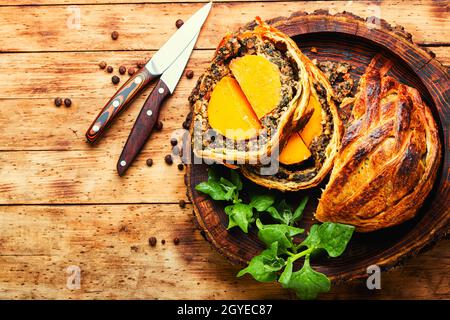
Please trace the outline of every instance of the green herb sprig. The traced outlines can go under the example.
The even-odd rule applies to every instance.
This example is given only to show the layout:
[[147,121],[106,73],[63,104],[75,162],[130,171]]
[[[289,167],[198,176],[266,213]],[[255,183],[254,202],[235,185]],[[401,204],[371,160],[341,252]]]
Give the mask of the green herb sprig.
[[[247,267],[241,270],[236,276],[240,277],[249,273],[256,281],[267,282],[277,281],[285,288],[294,290],[300,299],[315,299],[319,293],[330,291],[331,283],[327,276],[313,269],[310,262],[312,256],[320,252],[325,252],[331,258],[340,256],[345,250],[354,232],[353,226],[329,222],[313,225],[304,241],[299,244],[294,244],[294,237],[303,233],[303,229],[295,227],[295,223],[300,220],[309,198],[304,197],[294,211],[284,199],[275,204],[275,195],[266,193],[260,194],[251,194],[249,203],[245,204],[238,194],[244,186],[238,173],[231,169],[230,180],[218,176],[211,167],[208,171],[208,180],[197,185],[196,190],[205,193],[215,200],[231,201],[233,203],[224,208],[229,218],[228,229],[237,226],[247,234],[250,223],[256,222],[258,230],[258,238],[268,247],[258,255],[252,258]],[[278,224],[263,224],[259,218],[259,214],[269,214]],[[303,266],[298,270],[294,272],[294,263],[303,257]]]

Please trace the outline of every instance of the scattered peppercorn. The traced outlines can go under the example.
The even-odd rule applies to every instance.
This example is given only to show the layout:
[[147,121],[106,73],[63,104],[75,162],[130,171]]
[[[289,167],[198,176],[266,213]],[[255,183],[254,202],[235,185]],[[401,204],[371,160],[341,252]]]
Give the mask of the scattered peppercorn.
[[131,66],[128,70],[128,73],[130,76],[134,74],[135,73],[135,69],[132,67]]
[[166,164],[171,165],[173,164],[173,160],[171,155],[166,155],[164,158],[164,159],[166,163]]
[[156,238],[152,236],[153,237],[151,237],[148,239],[149,243],[150,246],[154,247],[156,245],[157,241],[157,240]]
[[62,105],[62,99],[59,97],[58,97],[54,99],[54,103],[56,107],[57,106],[58,107]]
[[119,73],[122,75],[126,73],[126,67],[122,65],[122,66],[119,67]]
[[188,69],[185,74],[188,79],[192,79],[194,75],[194,74],[193,70]]
[[184,121],[182,125],[183,128],[187,130],[189,130],[190,125],[188,121]]
[[153,160],[150,158],[146,160],[147,167],[148,165],[150,168],[153,164]]
[[111,38],[114,40],[117,40],[119,36],[119,33],[117,31],[113,31],[111,34]]
[[145,66],[145,62],[143,61],[138,61],[137,63],[137,67],[140,69],[144,67]]
[[176,27],[179,28],[184,24],[183,20],[179,19],[177,20],[176,21]]
[[173,239],[174,244],[177,245],[180,243],[180,239],[176,237],[176,238]]
[[104,61],[101,61],[99,64],[100,69],[105,69],[107,65],[108,64]]
[[184,201],[183,199],[179,201],[179,205],[181,208],[185,208],[186,204],[185,199]]
[[112,66],[108,66],[106,69],[108,73],[112,73],[114,69],[113,68]]
[[163,122],[159,120],[156,124],[156,130],[161,131],[163,127]]
[[175,138],[171,138],[170,142],[172,146],[176,146],[178,142],[179,141]]
[[166,239],[162,239],[161,242],[163,245],[164,245],[166,241],[164,240]]
[[184,165],[181,163],[180,162],[177,166],[178,170],[182,171],[184,169]]
[[120,78],[116,75],[113,75],[111,79],[113,84],[118,84],[120,82]]
[[64,103],[66,107],[70,107],[72,103],[71,99],[67,98],[65,100],[64,98]]

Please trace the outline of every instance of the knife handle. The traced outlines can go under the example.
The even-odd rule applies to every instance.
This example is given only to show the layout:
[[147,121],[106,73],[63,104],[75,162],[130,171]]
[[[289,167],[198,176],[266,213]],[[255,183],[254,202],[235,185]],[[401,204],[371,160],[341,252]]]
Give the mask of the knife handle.
[[158,119],[161,106],[163,102],[171,93],[165,83],[161,80],[159,80],[145,102],[141,110],[126,142],[117,164],[117,170],[119,175],[122,176],[129,167],[140,151],[151,134],[152,130]]
[[116,93],[108,102],[100,112],[89,128],[86,133],[86,137],[89,142],[93,143],[97,141],[111,123],[117,114],[119,114],[129,103],[136,95],[139,91],[143,89],[155,76],[148,71],[146,67],[143,67],[130,78],[128,80]]

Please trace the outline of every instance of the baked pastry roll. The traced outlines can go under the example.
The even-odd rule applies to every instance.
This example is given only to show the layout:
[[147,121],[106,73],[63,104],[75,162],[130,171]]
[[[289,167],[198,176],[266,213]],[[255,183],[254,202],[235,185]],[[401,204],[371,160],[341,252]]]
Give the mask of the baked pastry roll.
[[193,109],[192,145],[194,154],[198,157],[220,163],[263,163],[270,160],[271,152],[280,145],[284,145],[292,130],[302,118],[306,109],[310,91],[310,83],[302,55],[295,42],[283,33],[257,19],[256,26],[225,36],[220,43],[210,66],[199,79],[189,99]]
[[307,71],[310,96],[301,121],[297,125],[286,145],[284,145],[279,156],[279,166],[273,175],[261,174],[262,165],[245,165],[241,167],[242,174],[259,185],[284,191],[295,191],[316,186],[324,179],[331,169],[340,144],[343,128],[334,101],[334,92],[328,80],[319,68],[315,65],[305,56],[301,53],[300,57]]
[[340,151],[335,160],[328,184],[322,194],[315,215],[318,220],[337,222],[354,225],[362,233],[396,225],[414,217],[432,188],[439,165],[441,151],[437,127],[430,110],[422,100],[417,90],[401,83],[386,75],[389,65],[385,64],[382,68],[377,67],[381,60],[377,58],[371,62],[361,79],[355,98],[347,101],[343,104],[353,104],[348,126],[345,130]]

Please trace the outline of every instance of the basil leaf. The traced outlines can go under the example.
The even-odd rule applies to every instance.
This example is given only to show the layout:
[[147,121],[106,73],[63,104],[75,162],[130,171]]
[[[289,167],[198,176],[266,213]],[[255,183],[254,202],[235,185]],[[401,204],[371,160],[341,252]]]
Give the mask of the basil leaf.
[[246,204],[241,203],[237,203],[232,205],[225,207],[225,212],[229,217],[229,224],[227,229],[237,226],[246,233],[248,233],[248,224],[254,221],[253,216],[253,212],[252,207]]
[[275,207],[272,206],[268,208],[267,207],[266,212],[267,212],[276,220],[281,222],[282,223],[284,222],[283,218],[281,216],[278,211]]
[[279,248],[281,250],[293,247],[292,237],[296,235],[304,232],[304,230],[299,228],[294,227],[282,224],[263,225],[261,221],[257,218],[256,224],[259,230],[258,235],[259,239],[265,243],[269,248],[274,242],[278,242]]
[[[314,271],[311,267],[309,261],[309,256],[307,256],[305,260],[304,266],[298,272],[293,272],[288,280],[283,279],[283,287],[292,289],[296,292],[297,296],[301,299],[308,300],[315,299],[319,293],[324,292],[328,292],[331,287],[331,283],[327,276],[321,273]],[[288,279],[287,275],[285,278]]]
[[259,212],[263,212],[267,210],[273,204],[275,200],[275,196],[274,195],[266,194],[262,194],[258,195],[252,196],[249,205],[256,209]]
[[222,177],[221,177],[219,181],[220,181],[220,184],[225,191],[226,192],[224,198],[225,196],[226,200],[232,200],[236,198],[237,194],[237,192],[235,195],[236,187],[233,183],[226,179]]
[[347,245],[351,238],[355,228],[354,226],[330,222],[326,222],[320,225],[313,225],[307,238],[302,242],[301,246],[306,246],[314,250],[319,249],[325,249],[330,257],[337,257],[341,255],[345,250]]
[[294,212],[291,219],[291,224],[299,220],[302,216],[304,210],[308,201],[308,197],[306,195],[301,201],[298,207],[297,208]]
[[230,172],[231,177],[231,181],[234,185],[238,191],[242,190],[243,186],[243,184],[239,174],[234,170],[231,170],[231,174]]
[[283,219],[283,223],[285,224],[289,224],[291,220],[292,216],[292,210],[290,206],[287,203],[285,199],[284,199],[280,201],[280,202],[276,207]]
[[284,265],[284,259],[277,257],[278,243],[275,242],[267,249],[263,251],[258,255],[252,258],[249,264],[246,268],[241,270],[237,275],[237,277],[240,277],[248,273],[248,274],[252,275],[255,280],[262,282],[270,282],[276,280],[278,276],[276,272],[281,269]]
[[200,192],[204,193],[210,196],[212,199],[217,200],[230,200],[229,195],[224,189],[220,183],[215,181],[209,181],[205,182],[202,182],[195,186],[195,189]]
[[292,274],[293,270],[293,263],[292,259],[288,258],[286,262],[286,266],[284,270],[280,276],[278,280],[278,281],[284,288],[288,288]]

